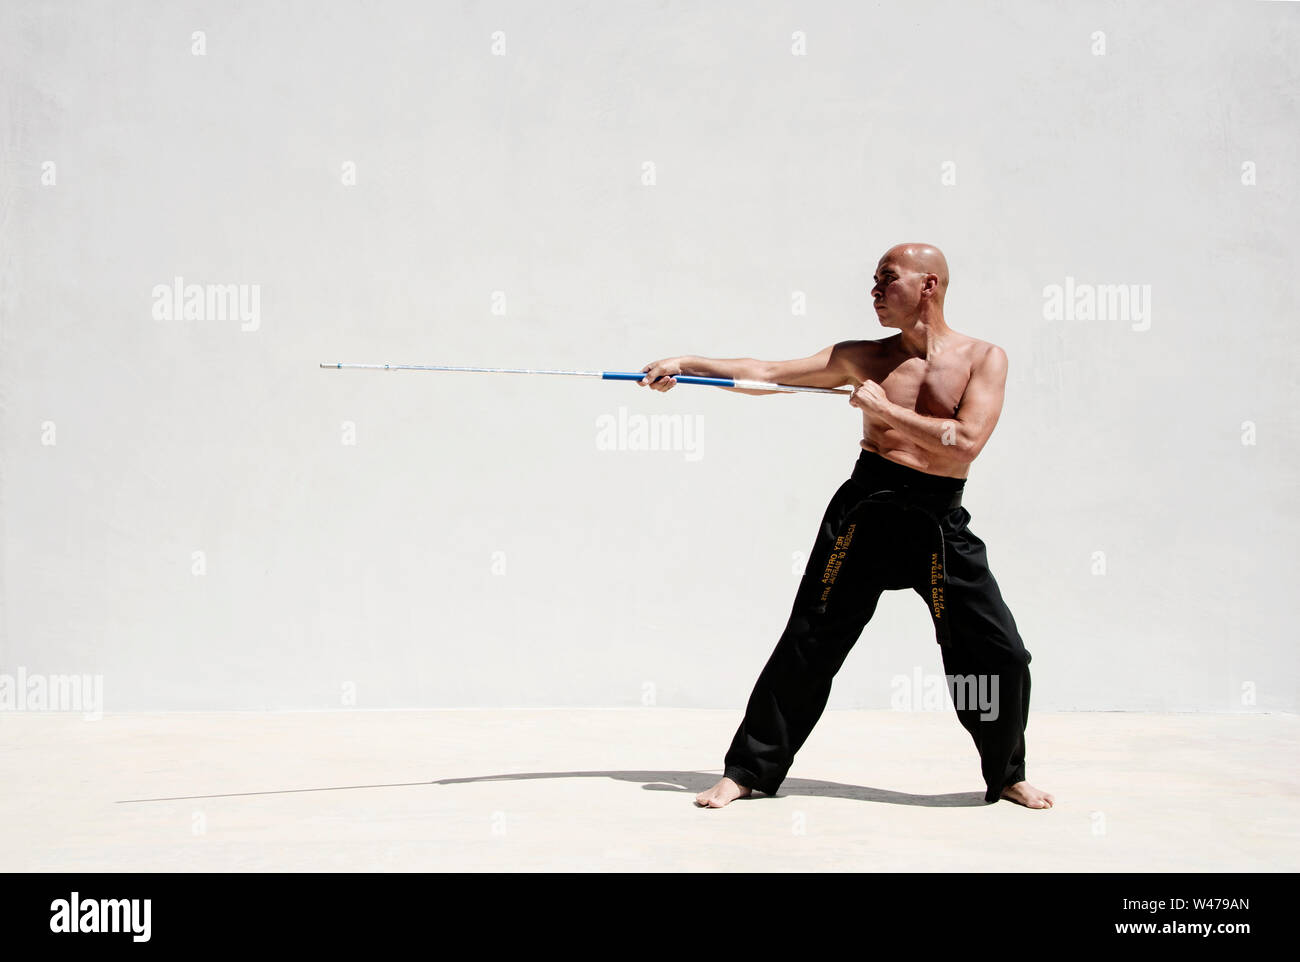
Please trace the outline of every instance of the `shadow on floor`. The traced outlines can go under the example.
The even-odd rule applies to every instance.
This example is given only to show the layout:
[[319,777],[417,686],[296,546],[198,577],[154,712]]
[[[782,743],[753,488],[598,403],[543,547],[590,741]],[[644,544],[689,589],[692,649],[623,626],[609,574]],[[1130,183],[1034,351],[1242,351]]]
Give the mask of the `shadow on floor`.
[[[117,803],[186,800],[324,791],[439,785],[445,786],[494,781],[521,781],[543,779],[608,778],[641,784],[642,790],[675,792],[694,795],[712,786],[720,777],[720,773],[640,770],[517,773],[440,779],[428,781],[261,791],[121,800]],[[980,807],[986,805],[981,791],[938,795],[917,795],[870,787],[799,778],[787,778],[782,784],[777,796],[815,796],[924,807]],[[758,794],[739,801],[755,801],[769,796]]]
[[[786,778],[775,797],[796,796],[814,796],[928,807],[982,807],[986,805],[982,792],[951,793],[942,795],[917,795],[877,788],[810,779]],[[642,789],[649,791],[668,791],[694,795],[712,786],[720,777],[720,773],[665,771],[572,771],[568,772],[522,773],[444,779],[436,780],[433,784],[448,785],[477,782],[563,778],[606,778],[642,783]],[[739,801],[754,801],[768,797],[759,793]]]

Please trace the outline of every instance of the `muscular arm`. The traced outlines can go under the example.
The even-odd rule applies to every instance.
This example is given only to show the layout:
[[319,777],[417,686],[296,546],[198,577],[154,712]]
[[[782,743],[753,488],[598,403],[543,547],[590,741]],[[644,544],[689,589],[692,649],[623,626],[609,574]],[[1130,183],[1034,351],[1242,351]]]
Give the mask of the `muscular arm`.
[[[640,383],[647,384],[664,375],[683,374],[770,382],[802,386],[837,387],[855,383],[847,359],[850,345],[857,343],[846,341],[829,346],[809,357],[785,361],[766,361],[750,358],[717,359],[694,356],[686,356],[654,362],[643,369],[648,377]],[[756,395],[788,393],[740,388],[724,388],[739,393]]]
[[[748,380],[769,380],[764,374],[768,363],[754,358],[718,359],[695,356],[683,356],[677,359],[680,367],[680,373],[690,375]],[[771,391],[761,391],[738,388],[724,388],[724,390],[753,395],[780,393]]]
[[987,442],[1000,416],[1003,403],[1008,364],[1005,351],[992,345],[972,370],[970,379],[953,418],[938,418],[920,414],[889,401],[879,386],[875,386],[882,400],[866,402],[870,413],[901,433],[910,441],[929,453],[967,463],[973,461]]

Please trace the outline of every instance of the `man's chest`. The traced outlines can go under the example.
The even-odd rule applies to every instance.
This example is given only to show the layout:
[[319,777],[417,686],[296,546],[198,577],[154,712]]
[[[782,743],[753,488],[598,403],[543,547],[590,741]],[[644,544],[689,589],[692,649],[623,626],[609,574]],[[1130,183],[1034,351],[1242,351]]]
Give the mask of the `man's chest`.
[[955,415],[970,378],[970,365],[966,359],[952,355],[935,358],[910,358],[891,363],[881,363],[876,366],[878,376],[874,378],[893,403],[927,416],[948,417]]

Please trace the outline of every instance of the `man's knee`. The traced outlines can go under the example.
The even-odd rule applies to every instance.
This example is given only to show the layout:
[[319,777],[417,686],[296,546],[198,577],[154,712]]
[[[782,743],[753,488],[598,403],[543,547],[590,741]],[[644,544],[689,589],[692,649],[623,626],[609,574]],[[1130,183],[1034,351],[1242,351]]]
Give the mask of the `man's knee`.
[[966,628],[951,628],[946,638],[941,634],[937,634],[937,640],[946,653],[987,663],[1006,662],[1028,665],[1031,657],[1018,634],[995,630],[981,630]]

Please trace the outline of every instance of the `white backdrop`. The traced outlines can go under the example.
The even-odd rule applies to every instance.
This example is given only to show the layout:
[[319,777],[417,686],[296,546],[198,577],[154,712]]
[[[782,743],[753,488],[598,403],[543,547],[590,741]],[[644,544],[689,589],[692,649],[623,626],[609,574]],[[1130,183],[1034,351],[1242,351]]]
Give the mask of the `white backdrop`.
[[[7,0],[0,9],[2,175],[3,637],[0,672],[100,674],[107,710],[501,706],[741,707],[782,628],[823,507],[857,457],[861,417],[841,397],[751,397],[687,386],[662,396],[628,384],[545,377],[320,371],[321,360],[635,370],[667,354],[796,358],[842,339],[880,336],[867,292],[878,255],[900,240],[937,243],[951,261],[950,326],[1004,346],[1012,365],[1003,418],[967,483],[966,503],[1033,658],[1035,709],[1296,710],[1298,657],[1291,599],[1297,572],[1296,256],[1300,4],[1255,2],[1034,4],[1021,2],[53,3]],[[924,603],[889,593],[838,678],[830,707],[890,707],[899,678],[942,671]],[[177,283],[235,287],[245,314],[168,303]],[[655,450],[632,450],[651,415],[674,415],[687,433]],[[1070,292],[1069,310],[1053,313],[1052,285]],[[1106,304],[1109,284],[1139,296]]]

